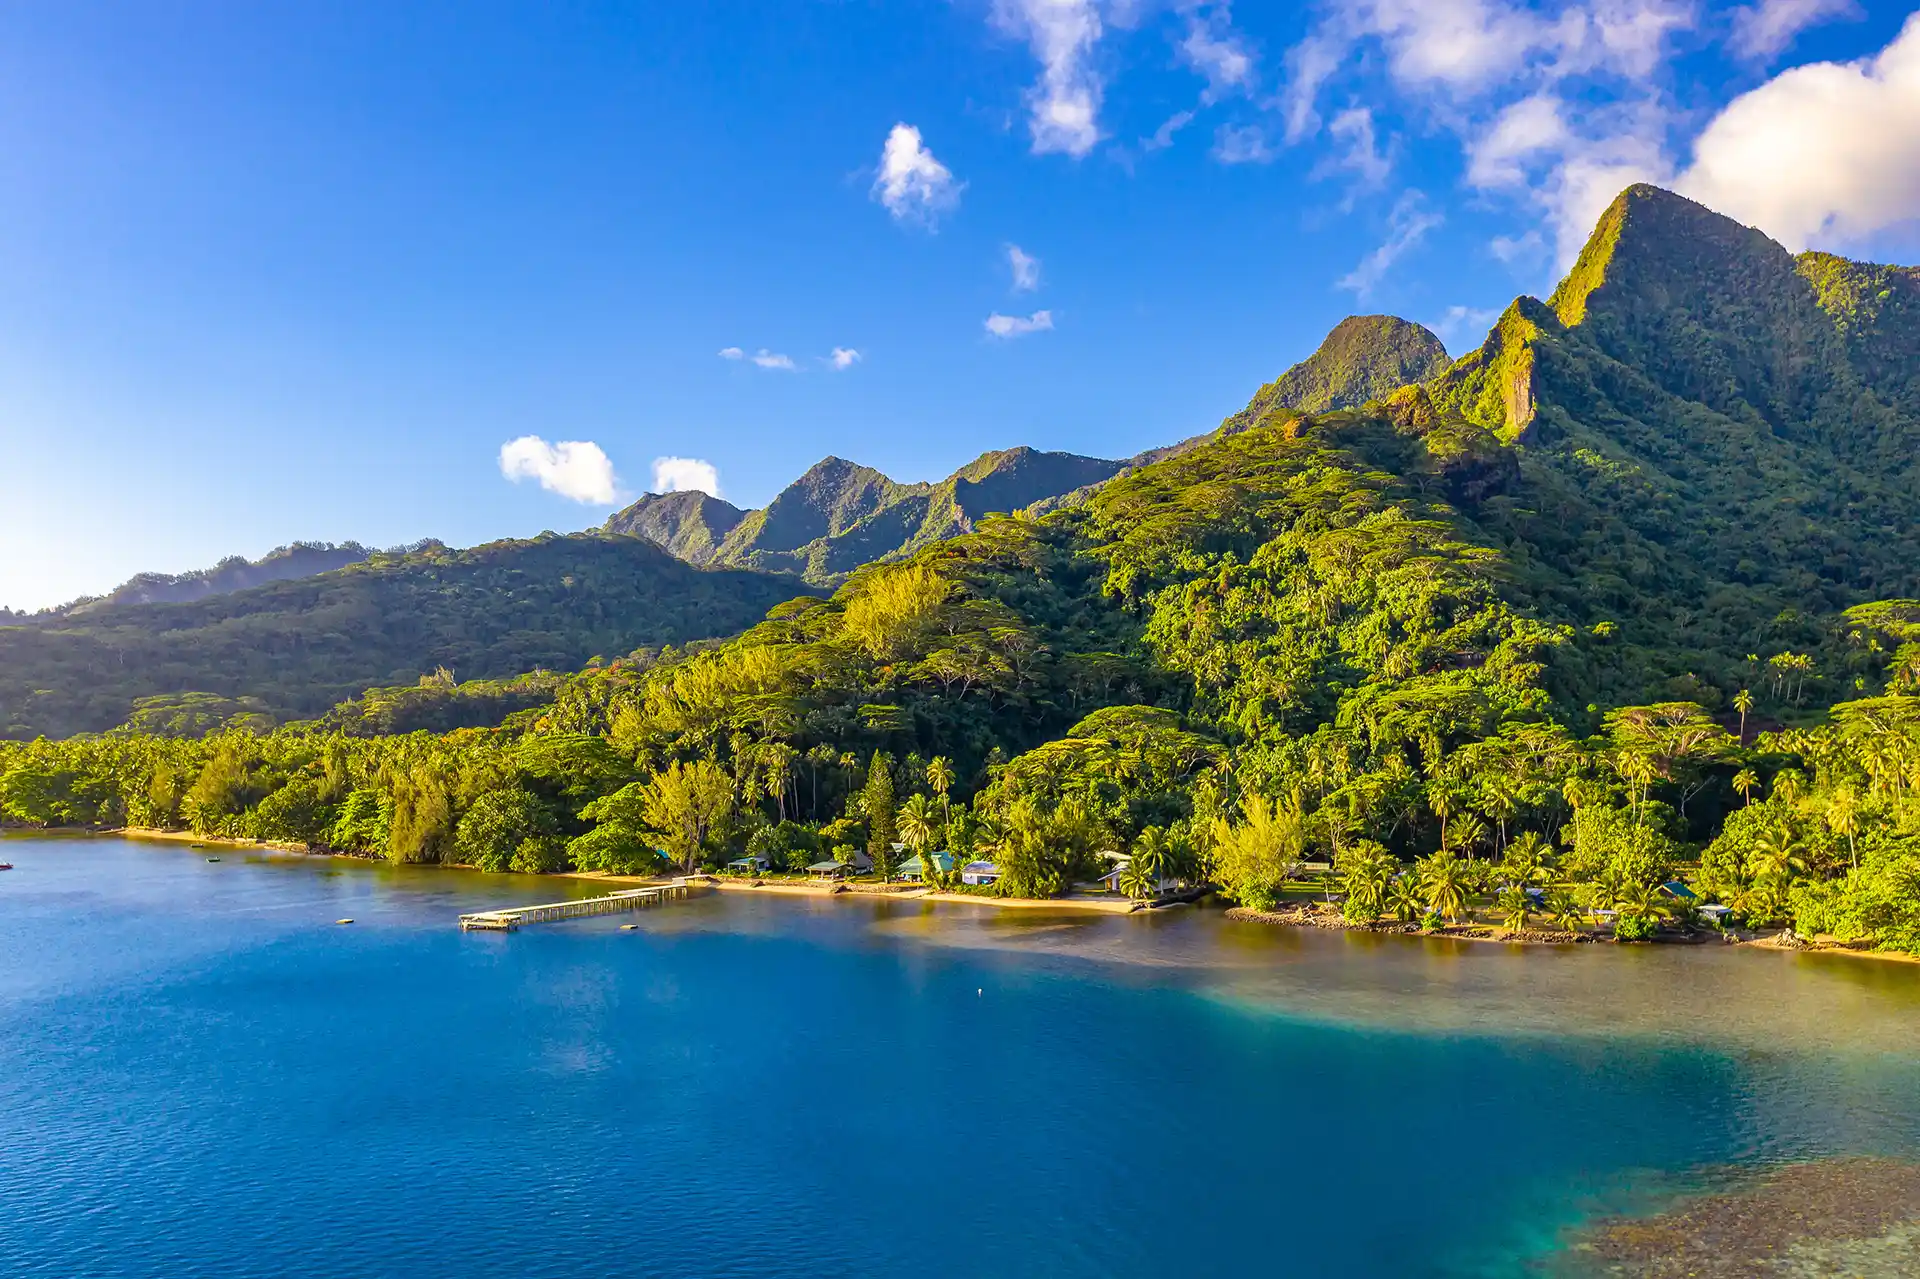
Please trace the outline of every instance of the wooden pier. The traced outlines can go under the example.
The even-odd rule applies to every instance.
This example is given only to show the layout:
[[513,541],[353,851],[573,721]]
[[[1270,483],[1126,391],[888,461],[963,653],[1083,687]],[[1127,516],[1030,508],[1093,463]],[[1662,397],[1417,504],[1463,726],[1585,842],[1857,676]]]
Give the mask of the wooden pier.
[[664,904],[689,894],[689,884],[682,878],[666,884],[620,891],[605,895],[569,901],[462,914],[459,919],[461,931],[513,931],[525,924],[553,922],[571,919],[627,912]]

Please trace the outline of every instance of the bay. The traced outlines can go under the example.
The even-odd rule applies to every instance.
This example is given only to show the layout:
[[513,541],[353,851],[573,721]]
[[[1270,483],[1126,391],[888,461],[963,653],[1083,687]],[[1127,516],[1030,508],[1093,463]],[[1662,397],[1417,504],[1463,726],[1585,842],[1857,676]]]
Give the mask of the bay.
[[0,1274],[64,1276],[1033,1275],[1514,1275],[1548,1263],[1572,1227],[1594,1216],[1642,1209],[1734,1168],[1855,1154],[1920,1159],[1920,966],[1709,947],[1539,949],[1272,929],[1189,909],[1141,917],[717,892],[659,910],[486,936],[456,931],[458,912],[596,891],[593,885],[117,840],[10,836],[1,843],[0,1012]]

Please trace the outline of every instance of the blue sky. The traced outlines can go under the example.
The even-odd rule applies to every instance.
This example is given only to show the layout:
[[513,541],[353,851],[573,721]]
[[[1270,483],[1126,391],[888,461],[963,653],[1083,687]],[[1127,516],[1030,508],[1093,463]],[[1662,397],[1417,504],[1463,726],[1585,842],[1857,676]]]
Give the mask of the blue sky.
[[1532,6],[1496,0],[1378,0],[1310,6],[1096,0],[712,0],[681,4],[178,3],[14,4],[0,18],[0,604],[35,608],[106,589],[139,570],[181,571],[299,539],[456,543],[587,527],[655,484],[712,484],[754,506],[829,452],[914,480],[941,476],[986,449],[1022,444],[1118,457],[1210,428],[1353,311],[1391,311],[1432,325],[1457,355],[1515,293],[1546,291],[1600,206],[1634,179],[1671,184],[1788,242],[1907,262],[1920,255],[1920,30],[1902,35],[1908,9],[1833,0],[1593,0]]

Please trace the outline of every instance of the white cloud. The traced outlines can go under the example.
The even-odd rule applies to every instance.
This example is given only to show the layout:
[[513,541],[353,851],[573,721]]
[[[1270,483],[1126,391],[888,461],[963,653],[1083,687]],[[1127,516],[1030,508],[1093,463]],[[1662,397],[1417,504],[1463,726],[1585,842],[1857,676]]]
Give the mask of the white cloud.
[[872,193],[896,220],[932,227],[941,215],[956,206],[963,184],[926,148],[919,129],[903,122],[892,127],[886,140]]
[[730,346],[722,349],[717,353],[721,358],[734,361],[742,360],[745,355],[743,349],[737,346]]
[[1163,150],[1170,146],[1175,135],[1193,121],[1196,113],[1191,110],[1183,110],[1172,115],[1159,126],[1151,137],[1141,139],[1139,146],[1142,151],[1149,152]]
[[1457,349],[1456,344],[1462,339],[1483,333],[1500,314],[1497,309],[1481,309],[1460,305],[1453,305],[1448,308],[1442,319],[1432,326],[1433,330],[1451,350]]
[[1735,9],[1732,14],[1732,36],[1729,47],[1740,57],[1756,60],[1767,60],[1785,51],[1801,32],[1819,24],[1839,18],[1857,16],[1859,11],[1852,0],[1760,0],[1754,4]]
[[1308,36],[1286,54],[1287,79],[1278,104],[1286,119],[1285,138],[1289,145],[1296,144],[1318,132],[1321,122],[1315,106],[1321,89],[1339,68],[1347,52],[1345,40],[1329,34]]
[[1571,140],[1572,134],[1564,118],[1560,98],[1550,93],[1540,93],[1511,104],[1498,115],[1490,129],[1469,144],[1467,182],[1481,189],[1524,186],[1530,179],[1529,165],[1543,154],[1556,152]]
[[751,359],[752,363],[765,370],[788,371],[797,371],[797,366],[791,357],[762,348]]
[[1246,91],[1252,87],[1255,77],[1255,61],[1251,52],[1232,29],[1229,4],[1223,2],[1210,7],[1195,4],[1186,9],[1187,31],[1179,46],[1181,60],[1207,80],[1206,101],[1216,101],[1230,93]]
[[663,494],[678,491],[699,491],[716,498],[722,497],[717,468],[707,460],[674,456],[655,458],[652,465],[653,477],[652,492]]
[[1038,258],[1025,252],[1018,245],[1008,244],[1007,249],[1008,262],[1012,278],[1012,288],[1016,291],[1031,291],[1039,287],[1041,263]]
[[1731,102],[1695,140],[1693,164],[1680,176],[1677,189],[1721,212],[1758,227],[1796,251],[1816,240],[1853,240],[1920,217],[1920,14],[1915,14],[1880,54],[1850,63],[1819,62],[1790,69]]
[[1078,158],[1089,153],[1103,137],[1097,120],[1105,85],[1091,58],[1103,31],[1096,0],[995,0],[994,19],[1003,31],[1025,38],[1042,68],[1040,80],[1027,94],[1032,150],[1035,154],[1062,153]]
[[1329,126],[1328,133],[1345,147],[1342,153],[1329,159],[1323,167],[1326,171],[1345,170],[1355,174],[1362,189],[1371,189],[1380,187],[1389,175],[1393,164],[1378,143],[1372,110],[1365,107],[1353,107],[1337,115]]
[[1029,317],[1010,316],[997,313],[991,314],[983,324],[986,329],[993,337],[1005,339],[1045,331],[1051,331],[1054,327],[1053,318],[1049,310],[1038,310]]
[[567,441],[551,444],[539,436],[527,435],[502,444],[499,453],[499,465],[503,476],[510,480],[535,479],[545,489],[578,502],[605,505],[615,502],[617,481],[612,464],[601,448],[593,442]]
[[1338,287],[1352,291],[1362,298],[1367,297],[1396,261],[1420,242],[1429,231],[1441,225],[1444,220],[1440,214],[1427,208],[1424,193],[1410,189],[1396,203],[1389,217],[1389,233],[1386,240],[1338,283]]
[[828,358],[828,362],[832,368],[838,371],[846,370],[863,358],[862,353],[856,349],[845,347],[835,347]]
[[1211,153],[1214,159],[1223,164],[1267,163],[1275,157],[1262,128],[1252,125],[1222,125],[1216,133],[1214,146]]

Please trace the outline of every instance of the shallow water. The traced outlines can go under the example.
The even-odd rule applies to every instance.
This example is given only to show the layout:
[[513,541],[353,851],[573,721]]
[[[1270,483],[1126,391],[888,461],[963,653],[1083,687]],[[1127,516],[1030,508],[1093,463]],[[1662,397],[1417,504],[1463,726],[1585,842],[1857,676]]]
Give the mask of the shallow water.
[[492,935],[460,935],[459,911],[594,891],[589,885],[220,851],[217,865],[185,845],[14,837],[1,844],[0,1009],[0,1274],[79,1276],[806,1275],[1511,1275],[1524,1272],[1588,1216],[1654,1206],[1725,1167],[1835,1155],[1920,1156],[1920,967],[1705,947],[1550,950],[1276,929],[1189,910],[1144,917],[1087,916],[878,901],[715,894],[656,911]]

